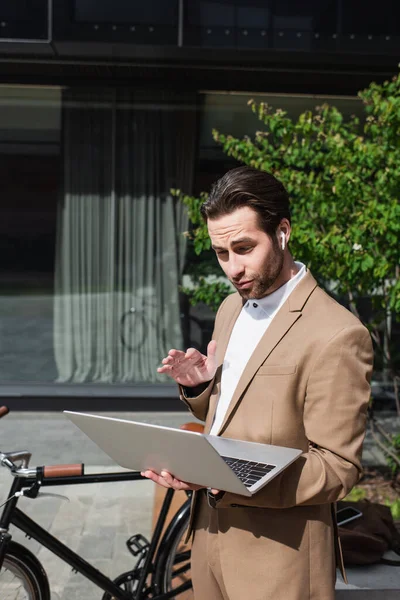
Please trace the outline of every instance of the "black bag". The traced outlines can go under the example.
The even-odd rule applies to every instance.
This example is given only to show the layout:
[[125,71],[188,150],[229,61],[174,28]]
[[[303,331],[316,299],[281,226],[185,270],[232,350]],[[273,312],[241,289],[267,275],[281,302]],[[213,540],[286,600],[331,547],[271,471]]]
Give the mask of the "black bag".
[[[400,533],[396,527],[389,507],[364,500],[357,502],[338,502],[337,509],[344,508],[350,506],[362,511],[363,516],[338,527],[338,531],[341,543],[344,565],[365,565],[377,563],[389,564],[400,567]],[[399,560],[391,560],[383,558],[383,554],[390,550],[399,555]]]

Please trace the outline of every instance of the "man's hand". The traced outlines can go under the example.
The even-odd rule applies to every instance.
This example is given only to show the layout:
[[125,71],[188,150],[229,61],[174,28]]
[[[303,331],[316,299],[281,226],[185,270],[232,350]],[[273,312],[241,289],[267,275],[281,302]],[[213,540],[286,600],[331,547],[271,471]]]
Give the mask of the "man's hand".
[[169,351],[168,356],[162,360],[162,366],[156,370],[160,373],[165,373],[182,386],[193,387],[209,381],[214,377],[217,368],[216,357],[216,343],[213,339],[208,345],[207,350],[207,357],[194,348],[190,348],[185,352],[173,349]]
[[[163,471],[159,474],[151,470],[147,470],[142,472],[141,471],[141,475],[166,488],[172,488],[177,491],[189,491],[187,490],[197,491],[204,488],[205,486],[196,485],[180,481],[167,471]],[[212,489],[212,494],[217,494],[220,490]]]

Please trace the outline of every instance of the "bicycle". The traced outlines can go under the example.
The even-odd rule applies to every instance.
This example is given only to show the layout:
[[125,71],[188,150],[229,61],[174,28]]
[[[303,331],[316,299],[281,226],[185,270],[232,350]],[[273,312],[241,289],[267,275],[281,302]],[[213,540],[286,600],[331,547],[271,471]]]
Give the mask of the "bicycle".
[[120,319],[119,330],[120,340],[123,347],[130,352],[135,352],[142,347],[148,334],[149,322],[143,310],[139,310],[133,306],[123,313]]
[[[145,310],[132,306],[121,315],[119,323],[119,338],[122,346],[129,352],[137,352],[144,344],[149,333],[150,326],[154,327],[154,323],[148,316]],[[181,329],[183,333],[186,347],[193,347],[206,354],[207,345],[211,338],[213,326],[213,322],[206,319],[201,319],[193,315],[186,313],[180,313]]]
[[[137,471],[106,473],[84,474],[84,464],[29,467],[31,454],[26,451],[0,453],[0,464],[10,470],[14,478],[0,518],[0,600],[50,600],[51,594],[47,575],[42,565],[33,553],[22,545],[13,541],[9,528],[13,525],[48,549],[79,573],[99,587],[104,593],[101,600],[143,600],[149,598],[156,600],[167,600],[178,596],[191,588],[190,571],[190,547],[184,542],[189,521],[190,501],[190,491],[184,504],[178,509],[163,534],[163,530],[174,493],[172,489],[167,490],[150,542],[138,532],[127,540],[126,545],[136,561],[132,569],[111,580],[54,536],[45,530],[16,506],[21,495],[34,499],[38,497],[41,487],[135,480],[145,480]],[[9,412],[7,407],[0,407],[0,419]]]

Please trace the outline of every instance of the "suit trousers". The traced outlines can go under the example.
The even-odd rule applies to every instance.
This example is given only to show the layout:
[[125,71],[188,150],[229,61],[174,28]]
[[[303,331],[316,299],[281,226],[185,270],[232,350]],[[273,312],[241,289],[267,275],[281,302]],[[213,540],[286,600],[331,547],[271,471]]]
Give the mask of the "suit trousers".
[[[320,556],[318,536],[314,536],[312,530],[314,524],[312,520],[307,525],[298,550],[281,542],[282,535],[276,541],[273,535],[276,531],[274,521],[278,521],[278,527],[285,527],[289,536],[294,524],[299,518],[299,513],[305,512],[308,518],[312,519],[313,507],[299,507],[293,510],[278,511],[275,520],[269,509],[249,509],[247,525],[243,527],[243,514],[241,509],[216,509],[209,507],[205,493],[199,493],[196,508],[192,549],[191,571],[194,594],[194,600],[244,600],[248,598],[252,600],[334,600],[334,589],[335,569],[333,553],[327,561],[324,552]],[[254,523],[258,532],[249,530]],[[299,550],[305,545],[305,553]],[[253,540],[249,544],[249,536]]]
[[198,502],[198,512],[196,520],[197,526],[194,533],[191,556],[191,574],[195,600],[230,600],[224,584],[221,567],[218,540],[217,514],[216,510],[209,507],[207,501],[205,494],[200,492]]

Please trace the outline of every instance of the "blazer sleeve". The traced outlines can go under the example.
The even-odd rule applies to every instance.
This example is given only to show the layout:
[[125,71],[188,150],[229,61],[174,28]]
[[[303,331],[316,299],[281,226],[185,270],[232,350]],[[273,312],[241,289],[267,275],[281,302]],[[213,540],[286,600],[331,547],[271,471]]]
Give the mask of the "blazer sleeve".
[[208,385],[199,395],[192,397],[187,396],[183,387],[179,385],[179,390],[180,398],[187,406],[193,415],[198,419],[205,422],[207,416],[210,396],[216,379],[212,379]]
[[359,324],[340,330],[325,346],[313,364],[308,381],[304,407],[304,421],[305,433],[309,442],[309,450],[301,455],[295,462],[251,498],[226,492],[217,504],[218,508],[241,505],[257,507],[280,508],[336,502],[346,496],[362,474],[361,460],[362,446],[365,434],[367,409],[370,398],[370,379],[372,371],[373,352],[370,334],[364,326]]

